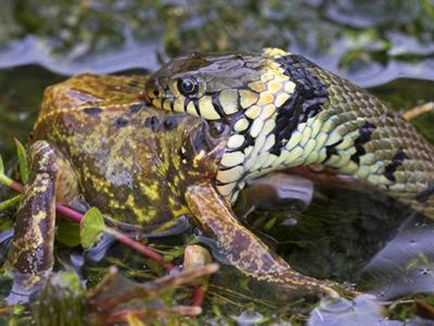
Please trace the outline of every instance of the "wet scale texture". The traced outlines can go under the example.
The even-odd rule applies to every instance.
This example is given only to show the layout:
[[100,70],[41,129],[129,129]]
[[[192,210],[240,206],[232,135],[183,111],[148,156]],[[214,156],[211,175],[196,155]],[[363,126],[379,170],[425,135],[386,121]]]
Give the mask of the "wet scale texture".
[[25,276],[13,279],[17,288],[23,288],[23,281],[34,284],[44,280],[35,276],[49,274],[53,266],[53,247],[55,224],[54,206],[55,200],[80,209],[92,206],[98,207],[112,223],[122,228],[156,232],[165,230],[177,223],[177,217],[188,215],[207,235],[215,240],[220,250],[234,266],[247,275],[290,289],[302,289],[336,296],[338,291],[348,291],[333,282],[320,281],[296,272],[282,259],[276,255],[257,237],[240,223],[232,211],[229,201],[217,191],[220,165],[224,151],[231,136],[230,129],[219,124],[209,124],[203,119],[184,114],[170,114],[147,106],[137,98],[140,90],[144,88],[146,77],[131,77],[82,75],[50,87],[46,90],[39,118],[35,126],[29,147],[30,167],[34,179],[25,188],[23,204],[18,211],[17,230],[9,262]]
[[[337,173],[348,174],[409,204],[430,216],[434,216],[434,200],[432,196],[420,196],[427,193],[434,178],[434,149],[414,128],[399,115],[390,111],[384,103],[356,85],[321,68],[304,58],[278,49],[264,49],[261,53],[214,56],[197,54],[176,59],[155,73],[147,83],[144,95],[153,105],[163,109],[186,112],[203,117],[213,123],[217,121],[229,126],[231,133],[217,176],[217,185],[220,193],[234,202],[247,180],[275,170],[313,164],[322,164],[335,169]],[[203,101],[204,98],[218,98],[218,101]],[[416,200],[423,197],[426,201]]]

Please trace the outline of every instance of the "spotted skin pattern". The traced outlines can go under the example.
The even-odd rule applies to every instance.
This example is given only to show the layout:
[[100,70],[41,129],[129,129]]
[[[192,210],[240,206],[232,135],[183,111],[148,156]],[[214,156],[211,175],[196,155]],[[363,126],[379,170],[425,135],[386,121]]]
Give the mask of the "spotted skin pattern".
[[[29,149],[30,172],[28,181],[24,188],[23,197],[16,218],[14,232],[14,240],[8,255],[8,264],[16,269],[11,293],[18,294],[26,288],[29,292],[37,291],[50,272],[54,264],[53,251],[56,218],[55,209],[56,187],[60,178],[58,167],[63,165],[60,161],[62,156],[46,142],[36,142]],[[9,303],[16,303],[13,298]]]
[[167,231],[176,224],[180,216],[187,216],[209,237],[215,240],[217,245],[238,270],[257,279],[291,289],[305,290],[336,296],[338,292],[353,295],[352,291],[332,282],[317,280],[294,271],[285,261],[273,253],[261,240],[239,223],[231,208],[229,201],[217,192],[215,183],[226,146],[230,137],[230,130],[218,124],[211,126],[204,119],[185,114],[168,113],[148,106],[137,99],[137,95],[144,86],[147,77],[133,77],[81,75],[50,87],[45,91],[43,104],[28,146],[29,165],[31,173],[16,220],[14,240],[8,262],[18,271],[14,277],[15,289],[31,288],[35,285],[39,286],[52,269],[55,225],[55,201],[80,209],[85,209],[90,206],[98,207],[114,226],[126,230],[153,232]]
[[234,202],[247,180],[276,170],[312,164],[320,164],[333,168],[336,172],[353,176],[357,179],[409,204],[429,216],[434,218],[434,196],[420,196],[427,193],[434,180],[434,149],[412,126],[377,98],[354,84],[318,66],[301,56],[291,54],[282,50],[268,48],[257,54],[202,55],[194,54],[177,58],[160,69],[148,80],[143,95],[150,103],[159,108],[198,115],[214,123],[219,122],[229,126],[231,134],[221,161],[216,184],[220,193]]
[[296,290],[302,289],[315,293],[323,293],[334,297],[338,297],[338,291],[349,294],[353,294],[351,290],[347,290],[332,282],[322,280],[320,281],[300,273],[294,270],[280,257],[275,254],[261,241],[250,231],[241,225],[239,221],[231,214],[230,207],[224,204],[220,194],[212,187],[197,185],[188,186],[186,197],[188,205],[208,234],[212,234],[214,238],[219,245],[219,250],[231,264],[248,275],[253,277],[257,280],[276,283],[281,287]]

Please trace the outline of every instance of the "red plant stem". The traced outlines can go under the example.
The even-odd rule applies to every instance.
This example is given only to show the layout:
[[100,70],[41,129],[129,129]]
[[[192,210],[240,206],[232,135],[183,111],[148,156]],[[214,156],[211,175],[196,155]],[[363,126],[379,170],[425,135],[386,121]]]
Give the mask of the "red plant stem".
[[[126,235],[115,230],[111,228],[111,232],[117,240],[134,249],[140,252],[144,255],[150,259],[155,261],[165,268],[166,270],[170,271],[174,269],[173,264],[165,262],[163,256],[149,247],[148,247]],[[56,211],[63,216],[75,222],[79,223],[84,219],[84,215],[60,203],[56,203]],[[14,181],[10,186],[13,189],[18,192],[23,192],[23,186],[19,183]]]
[[9,184],[9,187],[16,191],[21,193],[23,190],[23,186],[19,183],[14,181],[10,186]]
[[167,270],[170,271],[174,269],[174,265],[170,263],[164,261],[164,257],[149,247],[146,246],[141,243],[136,241],[127,235],[117,231],[118,230],[111,229],[110,233],[120,242],[128,246],[129,247],[134,249],[151,259],[157,262]]
[[[164,257],[160,254],[149,247],[116,230],[110,228],[110,232],[118,241],[139,252],[150,259],[158,263],[168,271],[172,271],[176,268],[173,264],[164,261]],[[80,223],[84,219],[84,215],[60,203],[56,203],[56,211],[61,215],[75,222]],[[196,307],[200,307],[202,305],[204,298],[204,291],[200,285],[195,285],[197,286],[193,286],[193,299],[192,306]],[[18,192],[23,192],[23,186],[19,183],[14,181],[10,186],[13,189]]]
[[196,306],[201,307],[203,303],[204,297],[204,292],[201,285],[197,285],[193,286],[193,299],[192,306]]
[[83,220],[84,216],[84,215],[62,204],[58,203],[56,203],[56,211],[63,216],[75,222],[79,223]]

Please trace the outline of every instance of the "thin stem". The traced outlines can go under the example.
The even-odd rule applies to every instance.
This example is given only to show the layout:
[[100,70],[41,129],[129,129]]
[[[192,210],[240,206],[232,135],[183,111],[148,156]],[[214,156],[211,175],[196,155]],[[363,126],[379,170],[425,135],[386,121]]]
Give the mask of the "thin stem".
[[[144,245],[125,234],[118,231],[112,228],[107,228],[107,232],[113,235],[118,241],[139,252],[150,259],[158,263],[168,271],[170,272],[176,270],[176,268],[173,264],[164,261],[164,257],[160,254],[149,247]],[[84,215],[60,203],[56,203],[56,211],[61,215],[75,222],[80,223],[84,219]],[[204,292],[201,286],[199,285],[193,287],[193,301],[192,306],[197,308],[202,305],[204,298]],[[23,186],[19,183],[0,173],[0,182],[8,186],[18,192],[23,192]],[[200,310],[191,310],[195,312],[188,312],[193,315],[200,314]]]
[[4,174],[2,173],[0,173],[0,184],[3,184],[9,187],[18,192],[22,192],[23,188],[23,186],[19,183],[10,178]]
[[193,286],[193,299],[192,306],[201,307],[203,303],[204,297],[204,292],[202,286],[198,285],[194,285],[196,286]]
[[56,203],[56,212],[67,218],[80,224],[84,217],[84,215],[60,203]]
[[4,174],[2,173],[0,173],[0,183],[10,187],[14,182],[14,181]]
[[[114,229],[108,228],[108,232],[114,235],[117,240],[134,249],[140,252],[144,255],[150,259],[155,261],[165,268],[166,270],[170,271],[174,269],[173,265],[164,261],[164,257],[160,254],[152,249],[133,239],[127,235],[120,232]],[[56,203],[56,211],[61,215],[75,222],[79,223],[84,219],[84,215],[60,203]],[[2,183],[18,192],[22,192],[23,186],[19,183],[4,175],[5,174],[0,174],[0,183]]]
[[149,247],[146,246],[141,243],[136,241],[130,237],[112,228],[108,228],[108,232],[114,236],[118,241],[140,252],[144,255],[153,260],[157,262],[167,270],[171,272],[174,268],[174,265],[170,263],[164,261],[164,257]]

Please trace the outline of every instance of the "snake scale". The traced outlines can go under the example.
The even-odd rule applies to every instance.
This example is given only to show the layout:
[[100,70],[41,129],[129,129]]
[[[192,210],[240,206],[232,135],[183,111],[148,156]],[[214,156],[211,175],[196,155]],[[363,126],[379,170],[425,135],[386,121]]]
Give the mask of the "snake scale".
[[266,48],[259,53],[212,55],[192,54],[174,59],[151,76],[146,85],[143,95],[153,106],[170,111],[183,112],[203,117],[217,133],[228,127],[230,131],[216,180],[216,186],[221,195],[234,202],[247,180],[276,170],[312,164],[324,165],[374,187],[410,205],[430,217],[434,217],[434,148],[411,125],[379,99],[360,87],[320,67],[303,57],[274,48]]

